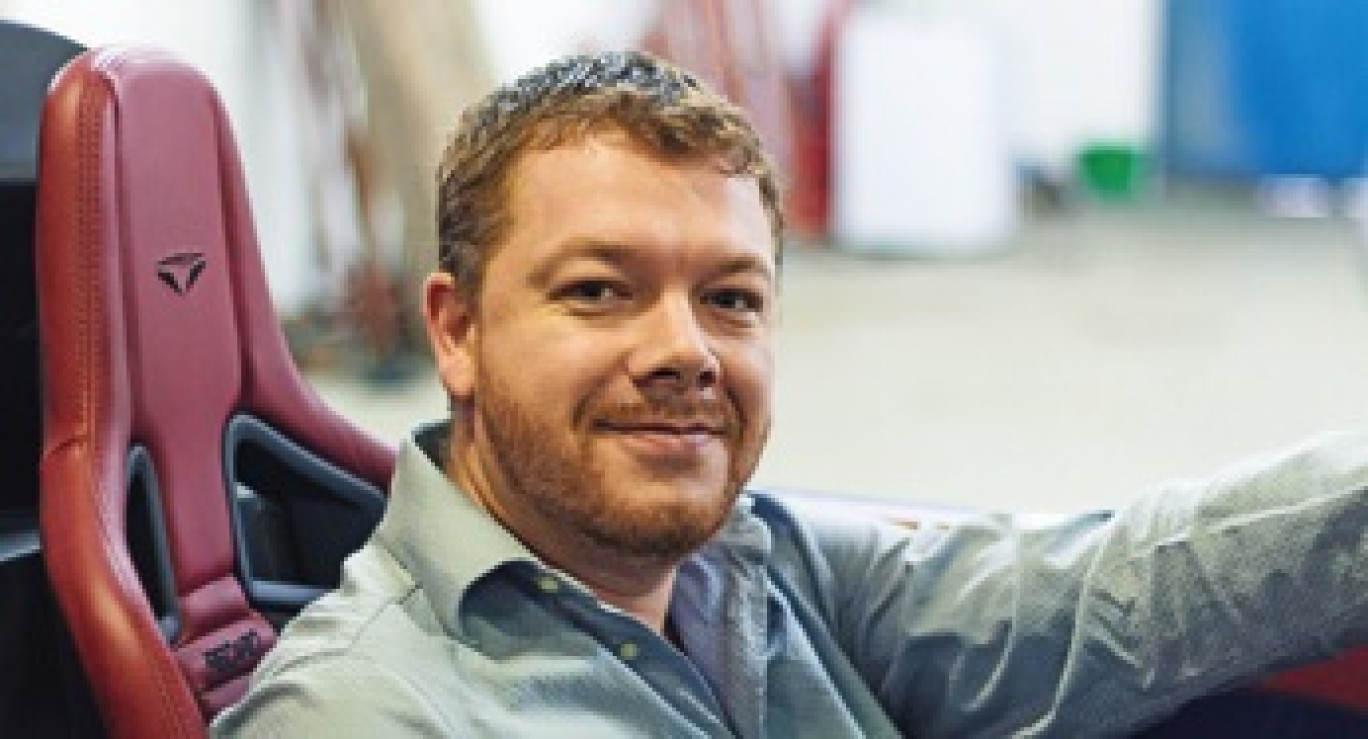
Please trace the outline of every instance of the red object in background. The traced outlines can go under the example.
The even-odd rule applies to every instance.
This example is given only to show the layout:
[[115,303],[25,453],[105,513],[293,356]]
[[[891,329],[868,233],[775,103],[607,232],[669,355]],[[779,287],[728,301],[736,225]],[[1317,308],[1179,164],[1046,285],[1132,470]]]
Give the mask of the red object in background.
[[[827,193],[826,137],[829,126],[821,112],[822,123],[815,126],[811,104],[795,108],[793,95],[807,102],[809,82],[803,81],[796,92],[790,89],[790,76],[773,38],[773,26],[763,0],[670,0],[664,4],[652,28],[642,43],[644,48],[691,71],[746,110],[773,157],[787,191],[785,209],[791,232],[800,237],[813,238],[824,236]],[[824,93],[818,107],[828,104],[829,95]]]
[[797,235],[813,239],[823,239],[829,235],[832,205],[834,150],[832,144],[834,108],[834,62],[839,34],[852,6],[851,0],[830,0],[818,37],[813,67],[805,76],[801,75],[794,81],[794,168],[788,202],[788,216]]

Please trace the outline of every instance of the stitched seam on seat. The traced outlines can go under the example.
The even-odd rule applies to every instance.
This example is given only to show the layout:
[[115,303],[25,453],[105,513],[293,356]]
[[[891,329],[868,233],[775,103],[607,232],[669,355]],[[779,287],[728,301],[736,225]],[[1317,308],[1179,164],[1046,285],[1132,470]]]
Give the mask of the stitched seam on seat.
[[[90,248],[81,248],[79,252],[85,279],[80,282],[84,310],[78,320],[85,354],[80,370],[82,424],[88,436],[92,457],[86,472],[99,484],[98,476],[94,474],[102,455],[101,436],[94,431],[94,404],[92,359],[110,360],[108,340],[102,341],[92,329],[94,309],[98,293],[93,287],[101,273],[98,265],[102,255]],[[95,99],[100,87],[88,84],[83,86],[78,115],[81,176],[81,192],[78,198],[78,220],[81,238],[88,244],[96,243],[95,236],[100,231],[91,214],[98,199],[101,184],[103,153],[99,146],[103,109]],[[162,665],[154,660],[152,672],[160,700],[172,720],[177,736],[189,736],[189,730],[177,708]],[[110,562],[123,552],[109,532],[115,528],[108,516],[119,517],[100,505],[97,494],[92,501],[101,520],[101,538]],[[128,572],[122,568],[114,568],[114,574],[123,587],[128,588]],[[116,56],[103,66],[111,72],[122,66],[123,56]],[[117,93],[111,77],[101,74],[101,82],[108,85],[117,107]],[[130,592],[142,591],[142,586],[134,576]],[[184,679],[178,672],[176,679]]]

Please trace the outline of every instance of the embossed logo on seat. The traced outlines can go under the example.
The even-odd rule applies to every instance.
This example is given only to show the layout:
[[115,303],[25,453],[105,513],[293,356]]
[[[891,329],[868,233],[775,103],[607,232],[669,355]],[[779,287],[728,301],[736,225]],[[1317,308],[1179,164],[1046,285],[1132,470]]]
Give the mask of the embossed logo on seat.
[[158,278],[179,295],[184,295],[192,288],[208,264],[203,253],[195,252],[179,252],[163,258],[156,263]]
[[206,649],[203,653],[206,666],[215,677],[220,679],[242,673],[251,669],[259,658],[267,652],[265,642],[255,629],[249,629],[234,639],[226,640],[213,647]]

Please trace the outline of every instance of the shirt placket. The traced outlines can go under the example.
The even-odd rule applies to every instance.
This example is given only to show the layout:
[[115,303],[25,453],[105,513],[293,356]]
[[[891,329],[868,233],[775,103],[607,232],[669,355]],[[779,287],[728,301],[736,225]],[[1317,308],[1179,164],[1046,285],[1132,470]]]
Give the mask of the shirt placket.
[[737,551],[717,548],[696,557],[681,570],[673,606],[678,632],[692,664],[715,690],[732,730],[740,737],[759,737],[764,735],[765,727],[769,629],[769,592],[764,570],[754,558]]
[[605,651],[644,682],[658,698],[667,703],[704,735],[711,737],[732,736],[732,731],[726,722],[724,710],[703,676],[689,659],[661,636],[624,612],[581,593],[552,574],[546,573],[536,577],[536,585],[543,595],[552,599],[569,620],[601,644]]
[[724,639],[724,687],[722,699],[740,737],[763,737],[765,727],[769,629],[768,606],[769,592],[763,570],[757,563],[743,559],[737,565],[726,570],[726,578],[730,580],[723,600],[726,617],[725,632],[733,635],[732,639]]

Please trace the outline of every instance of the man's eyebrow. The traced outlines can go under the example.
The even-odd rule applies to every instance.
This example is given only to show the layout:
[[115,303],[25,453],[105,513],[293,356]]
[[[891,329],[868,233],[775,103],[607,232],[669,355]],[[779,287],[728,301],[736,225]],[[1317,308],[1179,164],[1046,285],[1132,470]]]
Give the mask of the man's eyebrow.
[[[530,274],[531,281],[544,284],[552,279],[556,271],[569,262],[587,260],[620,267],[646,258],[640,250],[617,242],[591,238],[567,242],[559,248],[556,254],[534,268]],[[769,282],[774,282],[775,270],[770,262],[748,254],[743,254],[724,259],[712,273],[719,276],[746,273],[756,273]]]
[[632,261],[632,249],[616,242],[590,238],[570,241],[560,247],[554,255],[535,267],[530,274],[530,279],[536,283],[545,283],[550,281],[557,270],[569,262],[579,260],[595,261],[615,266],[619,266]]
[[717,275],[729,275],[745,273],[755,273],[770,283],[774,283],[775,271],[771,262],[749,255],[743,255],[726,259],[716,271]]

